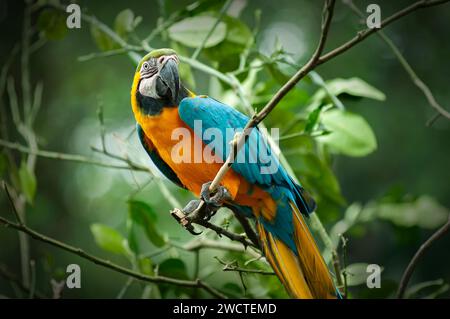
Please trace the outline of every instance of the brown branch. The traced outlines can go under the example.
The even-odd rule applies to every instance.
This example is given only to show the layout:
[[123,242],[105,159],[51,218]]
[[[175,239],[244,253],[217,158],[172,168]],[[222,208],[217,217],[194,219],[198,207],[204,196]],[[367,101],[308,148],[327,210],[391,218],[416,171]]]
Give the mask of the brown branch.
[[108,260],[105,260],[85,252],[80,248],[75,247],[59,241],[50,237],[44,235],[30,228],[25,225],[13,222],[0,216],[0,223],[6,227],[10,227],[15,229],[30,236],[36,240],[46,243],[64,250],[79,256],[87,260],[104,267],[132,277],[145,282],[158,283],[165,283],[184,287],[201,288],[208,292],[215,297],[220,298],[227,298],[226,296],[214,288],[199,279],[193,281],[185,280],[181,280],[169,277],[159,276],[148,276],[131,270],[113,263]]
[[326,54],[320,57],[317,62],[317,65],[323,64],[325,62],[341,54],[351,48],[355,45],[362,41],[372,34],[380,30],[395,21],[419,9],[430,7],[442,4],[448,2],[449,0],[437,0],[433,1],[427,0],[422,0],[416,2],[409,6],[395,13],[384,20],[380,24],[380,28],[370,28],[360,31],[355,37],[338,47]]
[[276,93],[263,109],[252,117],[244,128],[243,133],[235,138],[230,155],[220,169],[210,186],[210,190],[213,191],[218,187],[221,181],[231,166],[238,152],[243,145],[252,128],[259,124],[275,107],[288,92],[306,75],[317,66],[343,53],[369,36],[385,27],[396,20],[413,12],[418,9],[442,4],[450,0],[437,0],[433,1],[425,0],[418,1],[412,5],[405,8],[392,15],[381,22],[380,28],[366,29],[361,31],[353,38],[337,48],[324,55],[321,55],[325,45],[333,13],[334,5],[335,1],[331,0],[325,2],[322,23],[322,30],[317,47],[313,54],[306,64],[284,84],[280,90]]
[[247,218],[241,214],[230,207],[228,207],[232,212],[243,228],[248,237],[257,248],[261,250],[261,246],[259,240],[259,239],[255,231],[250,224],[248,218]]
[[[287,82],[283,86],[272,98],[261,111],[253,115],[244,128],[242,134],[236,134],[232,142],[232,145],[230,153],[226,160],[219,170],[209,187],[211,192],[215,191],[220,184],[225,175],[231,167],[240,149],[247,139],[253,127],[257,126],[275,107],[288,92],[310,71],[314,68],[324,48],[333,14],[335,0],[325,0],[323,13],[322,16],[321,35],[317,47],[309,61]],[[202,200],[194,214],[181,217],[180,223],[186,226],[194,222],[197,223],[202,222],[202,217],[200,213],[204,204]],[[181,210],[177,210],[177,211],[182,213]]]
[[200,239],[195,239],[183,245],[176,244],[172,243],[170,244],[169,249],[171,246],[187,251],[194,252],[201,249],[214,249],[233,252],[237,252],[246,253],[253,258],[258,258],[263,257],[259,251],[252,249],[247,249],[239,243],[227,242],[204,238],[198,238]]
[[222,269],[224,271],[232,271],[240,273],[240,274],[245,273],[253,274],[266,275],[271,276],[276,275],[275,272],[271,271],[267,271],[260,269],[252,269],[239,267],[237,261],[229,262],[229,263],[222,261],[220,258],[216,257],[215,258],[218,262],[224,266]]
[[15,204],[14,205],[14,200],[11,194],[6,182],[4,180],[3,182],[3,186],[7,195],[8,199],[11,204],[13,211],[14,214],[17,221],[20,225],[22,225],[24,224],[23,220],[18,211]]
[[448,221],[429,238],[422,244],[411,260],[406,269],[402,277],[397,294],[397,299],[402,299],[410,279],[420,259],[431,246],[435,242],[441,238],[450,231],[450,214],[448,220]]
[[211,223],[208,221],[200,219],[201,220],[196,220],[195,223],[200,225],[206,228],[208,228],[216,232],[219,236],[219,237],[223,235],[224,236],[234,241],[240,242],[241,243],[246,247],[250,246],[251,247],[258,248],[258,246],[255,246],[252,241],[247,240],[246,236],[237,234],[230,232],[223,228]]
[[[400,51],[393,42],[383,31],[379,31],[377,34],[390,48],[401,64],[410,77],[413,83],[421,90],[428,102],[431,107],[434,108],[437,113],[431,120],[427,122],[427,126],[431,126],[434,121],[441,116],[443,116],[448,119],[450,119],[450,112],[449,112],[437,102],[429,87],[423,82],[407,61]],[[352,0],[343,0],[344,3],[360,17],[364,18],[364,15],[359,9],[353,2]]]
[[13,150],[19,151],[19,152],[37,156],[50,159],[61,160],[88,164],[110,168],[119,169],[123,169],[149,172],[148,168],[144,166],[139,165],[127,159],[116,156],[105,154],[110,157],[124,162],[129,165],[121,165],[109,163],[91,158],[84,156],[76,154],[72,154],[57,152],[42,150],[33,150],[30,148],[20,144],[0,139],[0,146]]

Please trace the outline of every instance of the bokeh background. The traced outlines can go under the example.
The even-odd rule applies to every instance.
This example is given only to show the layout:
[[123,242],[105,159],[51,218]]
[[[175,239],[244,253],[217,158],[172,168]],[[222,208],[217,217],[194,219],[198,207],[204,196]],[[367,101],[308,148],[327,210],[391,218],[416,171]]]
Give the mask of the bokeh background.
[[[376,136],[376,148],[363,156],[352,156],[332,151],[313,158],[304,155],[305,145],[324,145],[310,137],[293,138],[280,144],[296,174],[319,200],[318,213],[326,228],[332,235],[341,230],[350,209],[379,216],[353,224],[347,232],[346,264],[375,263],[383,267],[381,289],[368,289],[362,281],[349,288],[351,298],[392,297],[402,274],[412,256],[424,240],[444,222],[450,206],[449,185],[450,121],[440,118],[430,127],[425,124],[435,114],[423,94],[413,83],[393,53],[379,37],[375,35],[316,70],[324,80],[358,78],[385,95],[385,101],[340,93],[339,98],[348,111],[364,117]],[[135,65],[125,54],[83,59],[88,54],[102,52],[88,22],[82,20],[81,29],[68,30],[57,40],[47,40],[30,58],[31,83],[43,82],[42,106],[37,115],[35,129],[40,149],[77,154],[115,162],[91,151],[91,145],[100,145],[100,126],[96,110],[102,107],[107,147],[113,152],[127,156],[144,165],[151,165],[133,132],[134,123],[129,96]],[[183,244],[194,238],[183,230],[167,212],[174,207],[161,192],[159,184],[149,180],[148,174],[38,157],[34,174],[37,184],[33,203],[26,204],[27,225],[43,233],[131,268],[128,258],[98,246],[91,230],[94,223],[106,225],[126,236],[129,198],[147,203],[158,217],[154,227],[167,240]],[[259,55],[269,57],[279,49],[282,56],[299,66],[307,60],[318,40],[322,1],[254,1],[234,0],[229,14],[244,24],[252,33],[259,19],[259,30],[255,33],[249,60],[256,60]],[[385,31],[442,105],[450,106],[449,80],[450,60],[450,44],[448,40],[450,9],[449,4],[420,10],[390,25]],[[82,289],[63,289],[64,298],[115,298],[127,282],[127,277],[45,244],[31,240],[31,257],[36,263],[36,289],[52,296],[50,281],[64,278],[66,265],[75,263],[82,268]],[[83,11],[113,28],[119,12],[129,9],[143,20],[126,37],[132,44],[144,38],[175,12],[188,8],[194,1],[130,1],[77,1]],[[214,250],[203,250],[200,257],[199,275],[214,286],[238,297],[285,297],[282,287],[271,277],[246,276],[247,292],[237,273],[221,271],[223,266],[213,257],[218,256],[223,260],[240,260],[238,256]],[[410,285],[442,279],[414,296],[449,298],[450,266],[450,235],[435,244],[419,263]],[[289,133],[294,133],[304,128],[312,96],[320,87],[308,78],[273,111],[266,121],[267,126],[285,128],[298,113],[304,115]],[[18,1],[0,1],[1,62],[3,67],[15,44],[21,42],[25,3]],[[193,279],[196,255],[173,247],[151,258],[152,266],[160,265],[160,273]],[[352,37],[363,27],[360,18],[338,0],[326,50],[337,46]],[[276,62],[260,71],[251,91],[262,98],[250,97],[255,106],[263,106],[264,97],[281,86],[275,75],[285,76],[293,73],[292,67]],[[186,81],[197,92],[240,104],[234,92],[226,85],[193,68],[190,73],[195,81]],[[1,227],[0,232],[0,263],[20,278],[20,256],[17,231]],[[153,297],[208,297],[204,292],[162,286],[147,292],[143,284],[133,282],[124,296],[128,298]],[[202,50],[197,59],[224,72],[233,71],[233,57],[238,56],[223,44]],[[11,120],[10,101],[5,90],[2,94],[2,122],[7,124],[8,140],[25,144]],[[175,46],[188,57],[195,49],[177,41],[165,30],[151,41],[152,48]],[[38,23],[43,10],[39,8],[30,15],[34,43],[46,29],[45,23]],[[377,1],[381,6],[382,17],[386,17],[412,1]],[[23,297],[7,279],[0,277],[0,296]],[[137,234],[141,252],[152,253],[160,250],[141,231]],[[17,54],[8,72],[15,82],[20,96],[20,59]],[[164,181],[174,197],[184,204],[193,196]],[[11,207],[3,190],[0,195],[1,216],[13,219]],[[224,2],[218,1],[197,15],[217,16]],[[10,183],[13,167],[2,159],[1,178]],[[215,218],[218,224],[229,223],[227,212]],[[12,150],[14,161],[18,167],[24,155]],[[362,9],[374,1],[354,1]],[[237,77],[244,82],[248,71]],[[215,240],[229,240],[209,234]]]

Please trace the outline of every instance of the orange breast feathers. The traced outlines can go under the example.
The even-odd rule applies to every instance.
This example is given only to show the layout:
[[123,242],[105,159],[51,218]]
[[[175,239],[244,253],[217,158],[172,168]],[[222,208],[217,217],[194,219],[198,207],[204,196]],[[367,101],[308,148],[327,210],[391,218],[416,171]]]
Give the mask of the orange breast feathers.
[[[176,107],[165,107],[162,112],[158,115],[149,116],[141,113],[138,108],[133,107],[136,120],[142,128],[146,136],[164,162],[171,167],[184,186],[199,197],[202,185],[213,180],[223,163],[220,157],[211,162],[211,157],[207,163],[202,154],[213,154],[209,148],[180,118]],[[272,220],[276,214],[276,204],[269,194],[257,186],[249,183],[239,174],[230,169],[226,174],[221,183],[230,193],[235,203],[246,206],[252,207],[255,215],[262,215],[268,220]],[[191,140],[183,141],[183,148],[179,147],[181,142],[180,135],[173,133],[182,131],[189,133],[184,136],[189,136]],[[191,155],[183,158],[190,160],[180,162],[177,158],[184,156],[183,152],[187,152]],[[194,161],[194,156],[198,156],[199,151],[202,155],[200,161]]]
[[[194,134],[193,130],[189,127],[179,118],[177,107],[165,107],[159,115],[153,116],[148,116],[141,113],[135,113],[136,119],[164,162],[170,166],[185,187],[197,195],[199,195],[202,185],[207,182],[213,180],[221,165],[219,158],[211,163],[205,163],[202,155],[208,152],[204,150],[209,146],[204,144],[202,140]],[[230,170],[226,175],[223,181],[223,185],[226,186],[234,198],[238,191],[241,180],[240,176]]]

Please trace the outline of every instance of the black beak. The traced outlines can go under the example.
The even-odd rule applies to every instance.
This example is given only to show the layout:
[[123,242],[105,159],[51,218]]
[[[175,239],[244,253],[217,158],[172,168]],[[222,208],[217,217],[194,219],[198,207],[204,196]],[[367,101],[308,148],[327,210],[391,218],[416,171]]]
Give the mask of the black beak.
[[159,73],[160,79],[166,90],[165,95],[175,104],[177,104],[178,100],[180,85],[178,69],[178,64],[174,59],[170,58],[163,66]]

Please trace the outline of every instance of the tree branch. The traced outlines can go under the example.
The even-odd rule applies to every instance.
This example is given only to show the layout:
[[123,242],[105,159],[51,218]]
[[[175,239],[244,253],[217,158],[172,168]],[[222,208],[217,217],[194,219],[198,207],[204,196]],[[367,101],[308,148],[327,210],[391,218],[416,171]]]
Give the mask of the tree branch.
[[64,250],[101,266],[129,276],[145,282],[156,283],[164,283],[178,286],[194,288],[201,288],[208,292],[215,297],[223,299],[227,298],[225,295],[201,280],[197,279],[193,281],[176,279],[175,278],[160,276],[148,276],[113,263],[111,261],[102,259],[91,254],[85,252],[81,249],[67,244],[42,234],[26,226],[11,221],[0,216],[0,223],[7,227],[13,228],[32,237],[34,239],[46,243]]
[[217,257],[214,259],[218,260],[218,262],[224,266],[222,269],[224,271],[231,271],[241,273],[257,274],[262,275],[266,275],[271,276],[276,275],[275,272],[271,271],[267,271],[260,269],[251,269],[239,267],[236,261],[235,261],[228,263],[223,261]]
[[397,294],[397,299],[402,299],[410,279],[420,259],[431,246],[435,242],[441,238],[450,231],[450,216],[449,214],[448,221],[429,238],[422,244],[411,260],[406,269],[402,277]]
[[[436,110],[438,117],[442,116],[450,120],[450,112],[449,112],[437,102],[434,96],[429,88],[420,78],[394,43],[383,31],[379,31],[377,34],[389,47],[410,77],[413,83],[422,91],[430,106]],[[364,18],[364,15],[359,9],[353,2],[352,0],[343,0],[344,3],[360,17]],[[436,116],[426,123],[430,125],[436,120]]]
[[433,1],[427,0],[422,0],[416,2],[409,6],[395,13],[384,20],[380,23],[380,28],[369,28],[358,32],[356,36],[350,40],[326,54],[320,57],[317,62],[318,65],[322,64],[327,61],[341,54],[351,48],[355,45],[362,41],[372,34],[382,29],[393,22],[419,9],[430,7],[446,3],[450,0],[437,0]]
[[199,238],[201,239],[196,239],[189,242],[183,245],[177,245],[171,242],[171,245],[177,248],[187,251],[194,251],[202,249],[214,249],[228,251],[247,253],[253,258],[257,258],[261,257],[261,253],[258,253],[258,251],[251,249],[247,249],[242,245],[238,243],[227,242],[214,240],[205,238]]
[[[118,165],[109,163],[102,161],[97,160],[84,156],[76,154],[69,154],[65,153],[42,150],[33,150],[28,147],[24,146],[20,144],[0,139],[0,145],[9,149],[16,150],[22,153],[30,154],[50,159],[61,160],[82,163],[100,166],[109,168],[120,169],[130,169],[138,171],[149,172],[149,169],[145,167],[132,162],[131,161],[132,165]],[[127,164],[131,164],[128,160],[115,155],[113,158],[119,160],[127,162]],[[112,154],[106,154],[111,157],[112,157]]]
[[[236,135],[233,141],[230,153],[226,160],[219,170],[212,182],[209,188],[212,193],[220,184],[225,175],[231,167],[239,151],[247,139],[252,129],[260,123],[274,108],[289,91],[314,67],[318,59],[324,48],[334,9],[335,0],[326,0],[324,4],[324,9],[322,19],[322,30],[318,45],[310,60],[278,91],[261,111],[253,115],[244,128],[242,134],[236,134]],[[181,220],[181,224],[188,224],[192,222],[196,222],[201,221],[201,217],[196,214],[194,219],[189,216],[184,216]],[[197,209],[199,212],[205,202],[201,201]]]

